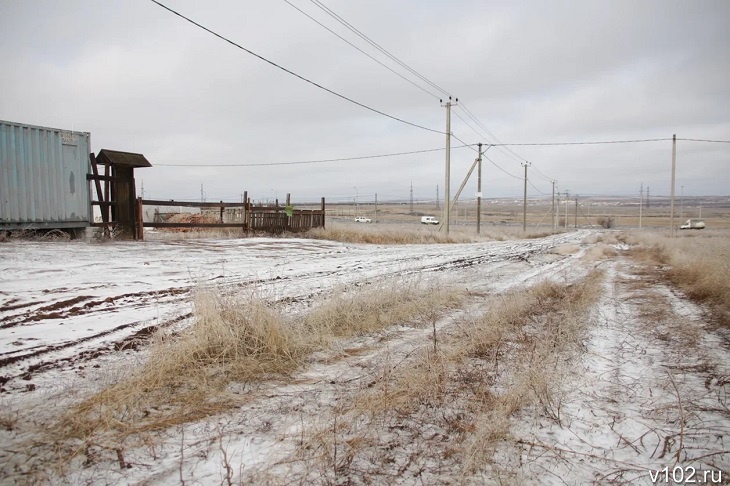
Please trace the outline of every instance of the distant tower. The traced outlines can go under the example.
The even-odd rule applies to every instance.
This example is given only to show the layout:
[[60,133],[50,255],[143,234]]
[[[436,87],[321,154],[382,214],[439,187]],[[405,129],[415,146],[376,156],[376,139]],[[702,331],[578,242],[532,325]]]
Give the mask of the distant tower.
[[440,209],[439,200],[440,202],[439,195],[439,187],[437,184],[436,191],[436,209],[438,210]]
[[650,195],[649,186],[647,186],[646,195],[646,207],[649,208],[650,206]]

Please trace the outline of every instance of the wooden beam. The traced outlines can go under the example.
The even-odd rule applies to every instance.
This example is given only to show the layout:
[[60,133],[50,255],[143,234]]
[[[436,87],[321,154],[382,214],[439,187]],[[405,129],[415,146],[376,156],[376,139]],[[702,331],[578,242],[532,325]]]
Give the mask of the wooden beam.
[[201,202],[180,201],[168,200],[143,200],[143,205],[158,206],[171,206],[186,207],[209,208],[245,207],[245,203],[241,203],[237,202],[233,203]]
[[198,227],[205,228],[241,228],[244,226],[240,223],[172,223],[166,222],[162,223],[152,222],[144,222],[143,225],[145,227],[158,227],[165,228],[169,227],[192,228]]
[[[95,177],[95,186],[97,193],[97,199],[99,202],[104,201],[100,180],[97,178],[99,177],[95,154],[91,152],[90,159],[93,176]],[[105,225],[109,223],[106,213],[103,211],[101,211],[102,220],[105,224]],[[92,220],[93,218],[93,211],[92,213]],[[94,203],[92,201],[92,206]]]

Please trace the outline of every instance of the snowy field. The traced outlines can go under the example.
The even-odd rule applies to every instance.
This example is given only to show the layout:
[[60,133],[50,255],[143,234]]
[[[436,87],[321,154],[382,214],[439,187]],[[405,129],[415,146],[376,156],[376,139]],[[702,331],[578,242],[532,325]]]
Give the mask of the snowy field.
[[[143,361],[145,341],[156,329],[189,325],[192,315],[192,297],[197,288],[225,292],[257,291],[297,312],[334,288],[414,275],[445,285],[462,286],[475,295],[495,296],[549,279],[570,284],[597,268],[604,270],[603,295],[591,315],[583,352],[564,381],[565,393],[557,420],[528,409],[511,418],[511,439],[494,451],[494,462],[466,478],[458,463],[420,458],[412,449],[383,465],[382,476],[351,469],[341,475],[305,470],[296,459],[305,431],[338,421],[337,408],[362,390],[358,386],[382,372],[381,363],[403,363],[418,349],[429,346],[431,329],[400,325],[373,336],[354,337],[338,349],[359,349],[333,359],[314,360],[292,377],[245,389],[248,405],[230,413],[158,433],[153,444],[122,449],[97,450],[93,460],[77,461],[61,476],[44,476],[48,483],[91,484],[289,484],[293,482],[351,484],[663,484],[665,466],[669,480],[679,471],[710,484],[730,481],[730,410],[726,399],[730,388],[730,355],[728,339],[708,325],[704,311],[670,288],[654,281],[649,289],[635,285],[634,263],[622,254],[627,245],[613,244],[613,257],[591,256],[599,246],[594,231],[578,231],[538,239],[470,244],[430,245],[360,245],[290,238],[216,239],[98,244],[79,242],[13,242],[0,244],[0,399],[7,413],[23,421],[28,410],[92,390],[120,373],[119,367]],[[29,428],[7,425],[0,435],[0,472],[9,484],[34,482],[32,453],[18,445],[31,440]],[[483,298],[468,301],[463,308],[440,317],[434,328],[446,333],[462,315],[488,309]],[[669,312],[658,327],[646,325],[647,298]],[[391,448],[398,448],[400,431],[394,428]],[[425,450],[431,437],[430,431],[422,430]]]

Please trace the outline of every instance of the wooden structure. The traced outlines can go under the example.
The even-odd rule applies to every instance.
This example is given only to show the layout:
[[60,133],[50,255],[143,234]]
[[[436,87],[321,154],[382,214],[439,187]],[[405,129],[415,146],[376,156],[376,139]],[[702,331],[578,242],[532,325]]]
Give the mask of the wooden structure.
[[[166,200],[145,200],[138,197],[136,213],[137,218],[135,235],[136,239],[144,239],[144,227],[168,228],[240,228],[245,231],[257,231],[278,234],[285,231],[299,232],[318,227],[325,228],[325,197],[321,198],[320,209],[294,209],[290,202],[290,195],[287,195],[287,206],[280,206],[277,201],[274,206],[253,206],[245,193],[243,202],[227,203],[222,201],[218,202],[197,202]],[[158,206],[198,208],[209,216],[214,215],[215,222],[210,219],[194,222],[172,222],[156,217],[154,221],[144,221],[144,206]],[[240,221],[226,221],[226,215],[235,214]]]
[[[92,222],[91,226],[102,227],[105,235],[110,236],[113,232],[116,236],[129,237],[136,239],[142,239],[141,228],[137,223],[139,218],[134,173],[134,168],[152,167],[150,163],[142,154],[102,149],[97,156],[91,152],[90,157],[92,173],[87,175],[87,180],[94,182],[96,195],[95,200],[92,193],[91,206],[99,206],[102,222]],[[104,166],[104,174],[100,175],[99,166]]]

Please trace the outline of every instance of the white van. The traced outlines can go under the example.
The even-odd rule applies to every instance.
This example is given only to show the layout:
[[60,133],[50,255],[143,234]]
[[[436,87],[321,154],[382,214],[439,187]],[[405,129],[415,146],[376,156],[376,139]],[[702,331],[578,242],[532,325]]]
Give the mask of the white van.
[[424,216],[422,217],[421,218],[421,224],[430,224],[437,225],[440,223],[439,222],[435,217],[431,216]]

